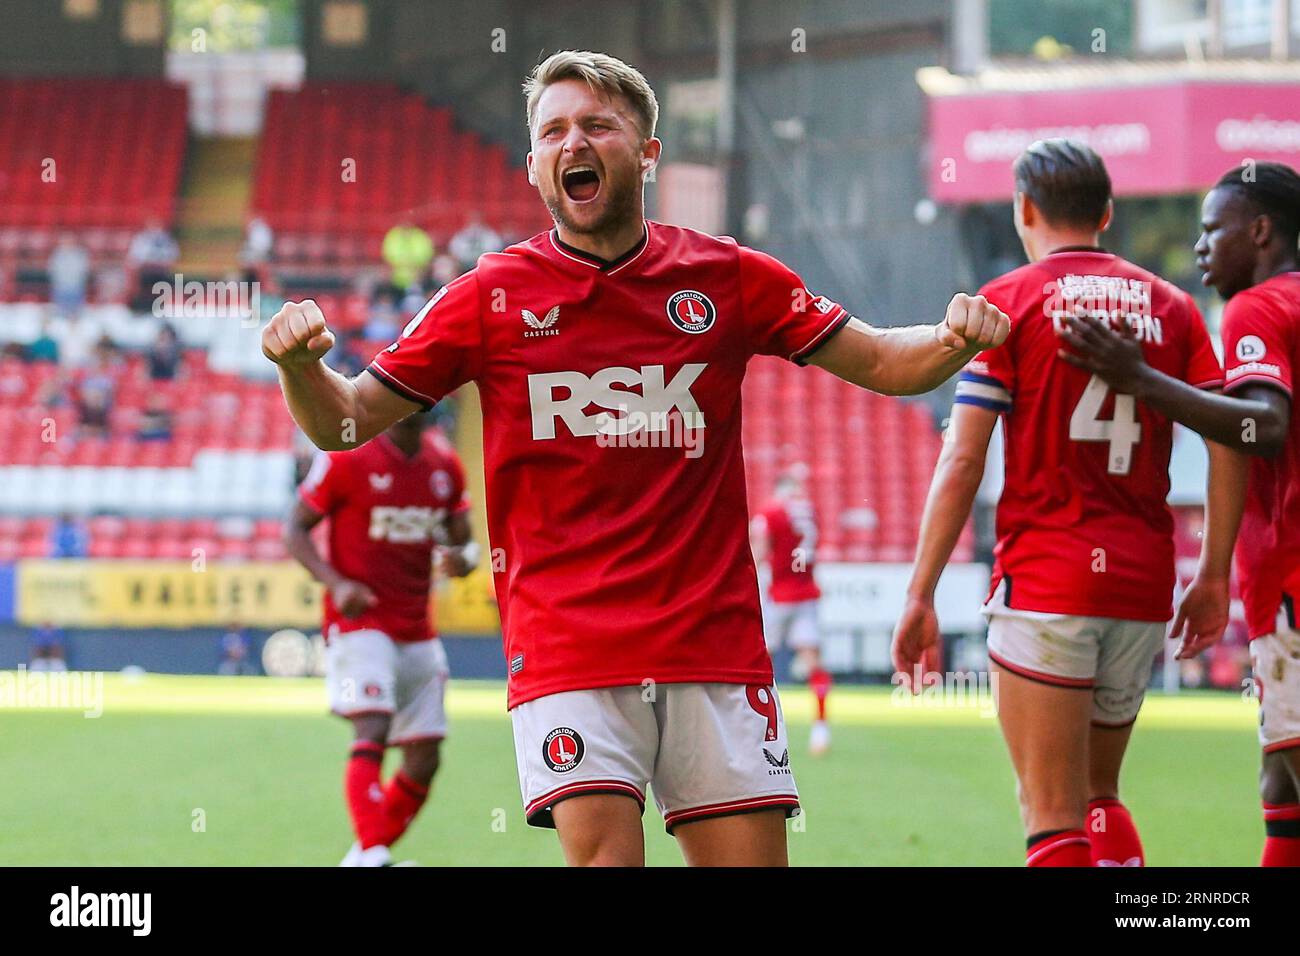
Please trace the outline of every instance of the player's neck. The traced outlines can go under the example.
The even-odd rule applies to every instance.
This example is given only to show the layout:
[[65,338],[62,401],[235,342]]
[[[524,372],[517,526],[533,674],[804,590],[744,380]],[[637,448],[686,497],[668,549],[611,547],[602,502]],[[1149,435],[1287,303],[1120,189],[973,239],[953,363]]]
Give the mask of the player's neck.
[[1300,271],[1300,261],[1294,253],[1287,250],[1283,247],[1277,247],[1261,257],[1257,264],[1252,277],[1252,284],[1257,284],[1276,276],[1290,272]]
[[1025,250],[1029,261],[1036,262],[1055,252],[1068,250],[1095,249],[1099,248],[1100,234],[1096,232],[1060,230],[1047,230],[1028,237],[1025,243]]
[[612,262],[628,252],[641,242],[645,234],[645,219],[639,215],[609,232],[589,233],[574,233],[560,223],[556,223],[556,233],[561,242],[570,247],[608,262]]
[[421,439],[417,438],[413,440],[403,438],[401,439],[392,435],[384,435],[397,451],[407,458],[412,458],[420,451],[421,445]]

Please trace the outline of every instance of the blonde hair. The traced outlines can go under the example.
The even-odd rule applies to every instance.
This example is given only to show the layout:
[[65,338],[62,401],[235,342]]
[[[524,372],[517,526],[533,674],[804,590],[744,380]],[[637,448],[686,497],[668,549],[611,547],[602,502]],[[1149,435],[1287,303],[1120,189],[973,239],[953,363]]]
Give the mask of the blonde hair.
[[577,79],[584,81],[594,91],[609,96],[620,95],[626,98],[634,113],[644,139],[653,138],[659,111],[656,95],[643,75],[638,70],[621,60],[609,55],[597,52],[565,50],[555,53],[536,66],[522,86],[527,106],[527,122],[531,134],[536,114],[538,100],[546,87],[562,80]]

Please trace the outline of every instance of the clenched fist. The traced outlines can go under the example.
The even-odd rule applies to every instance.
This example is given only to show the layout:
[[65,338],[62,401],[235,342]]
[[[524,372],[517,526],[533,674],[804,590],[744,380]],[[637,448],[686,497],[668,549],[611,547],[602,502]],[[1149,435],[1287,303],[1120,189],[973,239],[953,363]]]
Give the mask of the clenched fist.
[[973,353],[1001,345],[1006,339],[1010,330],[1010,319],[1006,314],[982,296],[959,293],[950,300],[944,321],[935,327],[936,337],[942,345],[955,351]]
[[264,355],[273,362],[281,366],[302,365],[318,360],[332,348],[335,340],[333,333],[328,330],[322,312],[313,300],[307,299],[299,303],[287,302],[272,318],[262,332],[262,347]]

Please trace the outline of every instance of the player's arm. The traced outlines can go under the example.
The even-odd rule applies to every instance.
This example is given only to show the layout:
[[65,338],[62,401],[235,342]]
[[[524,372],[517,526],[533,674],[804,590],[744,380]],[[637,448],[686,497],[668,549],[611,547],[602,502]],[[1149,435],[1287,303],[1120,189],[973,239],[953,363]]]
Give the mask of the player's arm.
[[287,302],[262,331],[263,354],[277,365],[282,390],[293,418],[317,447],[327,451],[345,450],[363,444],[396,422],[418,410],[421,406],[402,397],[366,372],[350,379],[324,365],[323,358],[335,341],[318,306],[309,299],[299,303]]
[[444,574],[453,577],[464,577],[471,573],[478,565],[480,554],[478,543],[473,539],[468,510],[454,513],[447,518],[445,529],[447,543],[441,549],[441,569]]
[[369,587],[362,583],[347,578],[338,572],[320,553],[311,537],[311,530],[325,517],[301,500],[297,500],[285,524],[284,539],[287,552],[304,567],[312,577],[326,587],[343,616],[353,617],[375,604],[377,599]]
[[886,395],[911,395],[933,390],[962,368],[979,352],[1003,344],[1011,327],[1008,316],[982,296],[959,293],[950,301],[944,320],[936,325],[880,329],[854,318],[808,357],[808,361],[854,384]]
[[951,419],[924,508],[916,556],[903,611],[893,637],[892,656],[895,669],[909,683],[914,669],[919,666],[926,672],[935,669],[939,637],[939,626],[934,607],[934,595],[942,572],[949,560],[967,520],[984,473],[988,444],[998,419],[997,411],[970,404],[959,403],[954,405]]
[[1249,472],[1249,459],[1240,453],[1213,442],[1206,442],[1209,455],[1204,532],[1198,569],[1180,604],[1171,629],[1171,637],[1181,640],[1175,655],[1178,659],[1192,658],[1221,639],[1229,621],[1231,559],[1243,512]]
[[1137,337],[1127,330],[1119,331],[1093,316],[1069,316],[1059,335],[1071,347],[1058,352],[1064,360],[1101,378],[1115,391],[1131,395],[1160,413],[1191,428],[1210,441],[1244,453],[1272,457],[1281,452],[1290,426],[1290,400],[1281,390],[1265,385],[1250,384],[1229,396],[1201,389],[1154,369],[1146,363]]
[[769,559],[770,547],[767,520],[764,515],[759,514],[752,519],[750,525],[750,538],[751,548],[756,564],[760,566]]

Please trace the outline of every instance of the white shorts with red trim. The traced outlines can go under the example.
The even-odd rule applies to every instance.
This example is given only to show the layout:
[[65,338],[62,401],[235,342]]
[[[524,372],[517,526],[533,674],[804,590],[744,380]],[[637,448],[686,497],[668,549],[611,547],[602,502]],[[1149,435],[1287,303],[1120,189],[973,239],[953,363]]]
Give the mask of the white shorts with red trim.
[[445,650],[438,638],[416,642],[396,642],[380,631],[371,629],[331,635],[326,648],[326,685],[331,712],[347,717],[371,713],[391,714],[388,744],[398,745],[416,740],[442,738],[446,735],[445,693],[449,672]]
[[988,651],[991,661],[1018,676],[1059,687],[1091,690],[1093,698],[1092,723],[1104,726],[1125,727],[1137,718],[1151,674],[1154,659],[1162,648],[1168,626],[1164,623],[1021,611],[1006,608],[1000,585],[983,610],[989,621]]
[[769,599],[763,602],[762,612],[765,638],[769,653],[785,645],[795,650],[820,647],[818,625],[817,600],[780,603]]
[[520,783],[527,820],[533,826],[554,827],[551,808],[568,797],[599,793],[625,794],[644,806],[647,786],[652,784],[656,803],[670,833],[676,825],[711,817],[780,807],[788,817],[799,813],[799,798],[791,770],[785,723],[778,696],[773,687],[715,683],[688,683],[627,686],[556,693],[526,702],[511,710]]
[[1259,740],[1265,753],[1300,747],[1300,634],[1290,626],[1284,607],[1279,613],[1276,632],[1258,637],[1250,642],[1253,677],[1260,706]]

